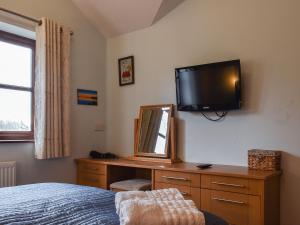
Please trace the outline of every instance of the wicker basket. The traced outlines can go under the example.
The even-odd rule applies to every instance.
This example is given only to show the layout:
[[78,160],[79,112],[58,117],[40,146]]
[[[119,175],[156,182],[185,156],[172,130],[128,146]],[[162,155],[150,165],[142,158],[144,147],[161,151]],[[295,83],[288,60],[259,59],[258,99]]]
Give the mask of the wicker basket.
[[273,171],[282,169],[281,168],[281,153],[280,151],[262,150],[253,149],[248,151],[248,165],[250,169],[261,170],[268,170]]

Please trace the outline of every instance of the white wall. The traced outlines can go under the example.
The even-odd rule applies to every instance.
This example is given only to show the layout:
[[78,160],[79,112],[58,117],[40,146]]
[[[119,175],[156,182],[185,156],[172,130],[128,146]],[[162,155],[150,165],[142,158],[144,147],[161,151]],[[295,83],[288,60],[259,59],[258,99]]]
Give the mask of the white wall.
[[[239,111],[230,112],[225,121],[216,123],[205,120],[199,113],[179,112],[178,116],[180,120],[179,127],[179,155],[184,161],[203,162],[210,162],[222,164],[247,165],[247,150],[252,148],[277,149],[285,151],[283,158],[282,197],[281,215],[282,225],[293,225],[300,224],[300,199],[299,195],[300,183],[300,87],[299,65],[300,53],[300,2],[295,0],[254,0],[250,1],[244,0],[187,0],[167,16],[150,28],[124,35],[108,40],[107,45],[106,109],[107,133],[107,149],[121,155],[129,155],[133,153],[133,120],[138,114],[139,105],[166,103],[176,103],[175,91],[174,68],[184,66],[241,58],[243,75],[244,108]],[[118,74],[117,59],[129,55],[135,55],[136,85],[118,87]]]
[[[9,160],[17,160],[17,180],[18,184],[48,181],[75,182],[75,166],[73,158],[87,156],[90,148],[102,148],[104,145],[104,133],[100,132],[94,132],[96,122],[104,122],[104,117],[105,55],[106,41],[86,20],[79,11],[73,4],[71,0],[1,0],[0,6],[12,10],[22,13],[29,16],[39,18],[45,16],[56,20],[72,28],[74,32],[74,36],[72,36],[71,69],[72,73],[71,84],[72,97],[71,112],[71,124],[72,135],[71,139],[73,152],[72,157],[66,159],[48,160],[34,160],[33,144],[17,143],[0,143],[0,161]],[[76,100],[77,88],[98,90],[99,106],[95,107],[91,106],[78,106]]]

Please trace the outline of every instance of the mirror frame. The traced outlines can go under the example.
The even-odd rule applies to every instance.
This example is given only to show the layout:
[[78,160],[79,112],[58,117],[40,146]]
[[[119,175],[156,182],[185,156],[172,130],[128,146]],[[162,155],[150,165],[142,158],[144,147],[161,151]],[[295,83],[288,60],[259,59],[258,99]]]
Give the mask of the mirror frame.
[[[172,104],[163,104],[161,105],[154,105],[140,106],[139,116],[137,130],[135,147],[134,152],[134,156],[139,157],[145,157],[162,158],[166,159],[170,157],[170,153],[169,149],[170,143],[170,134],[171,118],[174,117],[174,105]],[[166,136],[165,154],[149,153],[147,153],[139,152],[140,137],[142,117],[143,110],[148,109],[158,108],[162,108],[163,107],[169,107],[170,109],[170,115],[168,119],[167,135]]]

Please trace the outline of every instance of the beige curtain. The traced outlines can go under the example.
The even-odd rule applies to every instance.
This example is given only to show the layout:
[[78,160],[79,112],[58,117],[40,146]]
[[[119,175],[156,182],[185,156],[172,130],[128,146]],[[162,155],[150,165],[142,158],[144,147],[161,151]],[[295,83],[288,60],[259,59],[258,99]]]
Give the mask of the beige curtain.
[[70,78],[70,30],[56,22],[46,18],[42,18],[42,24],[36,28],[36,63],[35,86],[35,155],[37,159],[48,159],[70,156],[70,117],[69,113],[70,99],[70,86],[69,82]]

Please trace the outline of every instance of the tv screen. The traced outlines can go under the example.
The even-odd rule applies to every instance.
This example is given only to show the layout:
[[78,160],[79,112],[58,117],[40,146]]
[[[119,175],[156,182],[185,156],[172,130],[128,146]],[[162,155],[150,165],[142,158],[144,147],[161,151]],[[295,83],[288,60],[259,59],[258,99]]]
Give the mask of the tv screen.
[[209,64],[200,65],[175,69],[177,101],[177,107],[179,111],[225,111],[237,109],[241,108],[241,75],[240,60],[229,61]]

